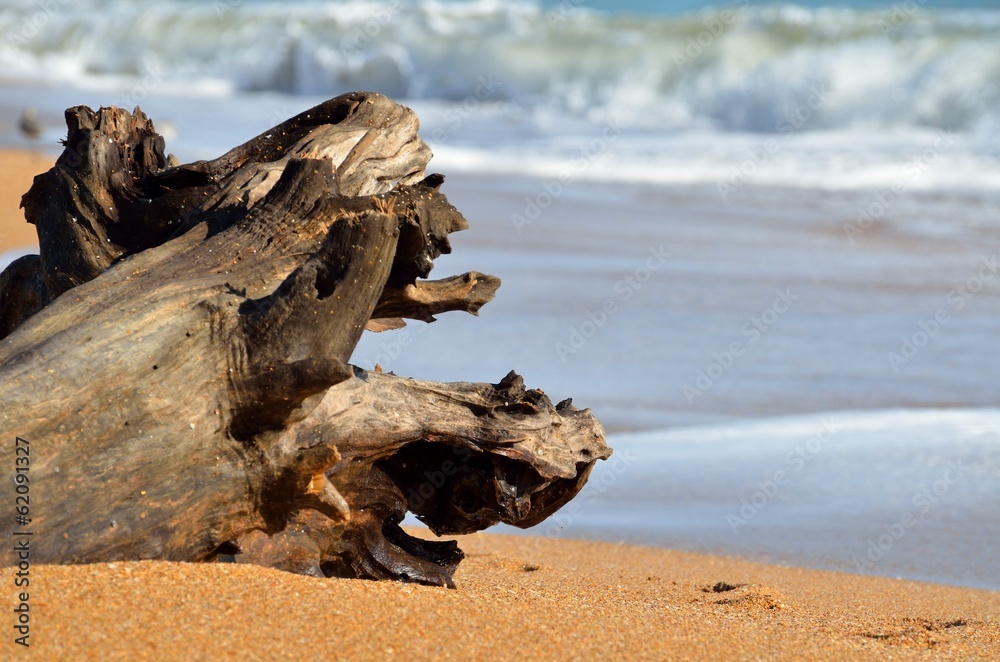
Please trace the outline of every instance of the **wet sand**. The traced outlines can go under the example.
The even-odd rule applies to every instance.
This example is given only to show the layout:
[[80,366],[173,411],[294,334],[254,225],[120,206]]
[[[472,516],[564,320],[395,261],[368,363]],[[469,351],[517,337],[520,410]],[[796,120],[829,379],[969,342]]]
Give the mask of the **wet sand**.
[[[81,659],[97,655],[107,659],[305,659],[466,658],[591,659],[877,659],[995,659],[1000,656],[1000,593],[873,577],[763,565],[736,559],[611,544],[480,534],[460,540],[467,556],[456,576],[457,590],[358,580],[319,580],[249,566],[137,562],[73,566],[32,566],[29,571],[30,653],[36,659]],[[0,250],[36,245],[33,228],[25,223],[17,204],[35,174],[50,166],[51,158],[21,152],[0,153]],[[3,658],[23,651],[15,643],[16,569],[0,570]],[[33,545],[45,545],[44,532],[37,532]]]

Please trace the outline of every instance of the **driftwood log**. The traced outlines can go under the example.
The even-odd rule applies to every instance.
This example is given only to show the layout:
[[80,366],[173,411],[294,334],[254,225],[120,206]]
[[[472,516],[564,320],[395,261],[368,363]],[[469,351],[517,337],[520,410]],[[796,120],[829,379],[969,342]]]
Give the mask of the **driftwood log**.
[[545,519],[580,491],[594,463],[611,455],[592,413],[526,388],[513,371],[496,384],[420,382],[347,363],[363,331],[399,327],[404,317],[429,322],[442,311],[476,311],[495,296],[499,279],[474,272],[435,281],[426,280],[435,258],[450,251],[448,235],[468,225],[440,191],[443,176],[424,174],[430,155],[412,111],[377,94],[356,93],[329,100],[213,160],[180,165],[165,155],[163,140],[140,110],[70,108],[65,150],[51,170],[38,176],[22,201],[27,220],[37,227],[41,254],[17,259],[0,277],[0,401],[6,440],[0,449],[4,485],[19,485],[19,518],[4,517],[6,539],[29,533],[34,562],[77,563],[132,559],[252,562],[320,576],[391,578],[448,586],[462,555],[455,542],[416,539],[398,526],[409,510],[438,534],[462,534],[503,522],[526,528]]

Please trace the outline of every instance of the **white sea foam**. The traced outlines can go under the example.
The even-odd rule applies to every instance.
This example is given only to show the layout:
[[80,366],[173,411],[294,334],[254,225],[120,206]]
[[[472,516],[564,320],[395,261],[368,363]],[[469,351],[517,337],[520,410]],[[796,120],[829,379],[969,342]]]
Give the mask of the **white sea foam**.
[[[479,268],[504,277],[502,293],[478,320],[460,316],[364,339],[352,360],[430,379],[496,381],[513,366],[558,397],[574,394],[612,429],[718,424],[612,438],[619,458],[642,457],[613,488],[601,489],[616,465],[600,463],[583,504],[563,535],[593,534],[650,541],[846,569],[912,505],[912,497],[957,458],[977,468],[972,480],[958,482],[870,571],[1000,588],[988,561],[998,493],[996,410],[932,410],[939,405],[970,407],[995,405],[997,281],[990,282],[959,311],[948,295],[994,253],[1000,168],[999,11],[918,11],[897,27],[887,11],[813,10],[785,5],[745,10],[688,63],[677,58],[717,15],[629,18],[581,10],[556,25],[533,3],[404,3],[382,23],[388,2],[309,3],[67,2],[28,40],[13,39],[39,7],[0,0],[0,142],[17,142],[14,123],[23,105],[37,105],[48,123],[46,142],[56,146],[63,108],[81,103],[136,105],[174,126],[178,137],[167,146],[184,160],[212,157],[331,95],[358,88],[382,91],[413,106],[436,156],[431,168],[453,175],[447,194],[474,222],[475,231],[456,236],[456,254],[438,260],[444,274]],[[725,520],[827,415],[720,424],[783,413],[904,406],[913,409],[837,414],[843,430],[736,534]],[[791,287],[803,299],[723,376],[692,402],[682,392],[735,341],[749,342],[743,327],[771,303],[775,289]],[[885,357],[940,308],[954,319],[897,375]],[[663,244],[675,256],[626,302],[613,287],[643,259],[649,246]],[[621,309],[567,361],[553,349],[609,298]],[[522,233],[510,221],[544,196],[555,179],[565,191]],[[856,243],[843,230],[895,186],[890,202]],[[638,181],[691,187],[576,186],[585,181]],[[463,179],[462,172],[523,175],[527,178]]]
[[[886,187],[903,177],[902,166],[919,156],[943,132],[956,138],[931,167],[903,183],[907,189],[996,189],[1000,184],[1000,49],[995,48],[1000,10],[918,11],[901,20],[889,11],[810,9],[785,5],[676,16],[628,17],[578,9],[557,17],[532,2],[265,2],[195,3],[172,0],[154,5],[124,0],[51,3],[57,11],[39,13],[39,6],[0,0],[0,87],[9,107],[35,102],[30,87],[51,86],[108,104],[160,106],[170,115],[190,114],[184,106],[198,104],[201,117],[237,106],[258,106],[260,118],[244,110],[221,126],[202,131],[203,119],[180,131],[178,152],[209,156],[266,127],[276,110],[358,89],[376,90],[415,105],[442,166],[558,177],[572,170],[573,179],[715,184],[719,187],[768,184],[831,188]],[[593,150],[609,121],[621,129],[613,144]]]
[[544,534],[555,537],[591,535],[748,556],[768,560],[865,573],[904,577],[1000,589],[1000,572],[992,560],[997,522],[996,504],[1000,494],[1000,409],[899,410],[839,412],[611,436],[617,457],[599,465],[576,503],[544,524]]
[[472,93],[479,78],[491,76],[502,83],[490,97],[591,117],[614,113],[632,125],[688,129],[698,127],[737,131],[771,132],[817,88],[828,88],[831,98],[809,121],[808,130],[859,126],[925,126],[955,130],[973,129],[997,121],[1000,56],[995,40],[1000,11],[915,13],[904,24],[894,25],[890,11],[811,10],[782,7],[735,9],[730,16],[708,11],[702,15],[632,18],[577,11],[555,22],[539,5],[488,0],[458,4],[436,2],[242,3],[135,2],[82,0],[63,5],[41,20],[38,5],[0,1],[0,62],[6,78],[97,83],[108,77],[144,77],[152,67],[162,72],[163,80],[187,85],[221,83],[242,91],[264,90],[327,96],[357,89],[373,89],[397,98],[462,100]]

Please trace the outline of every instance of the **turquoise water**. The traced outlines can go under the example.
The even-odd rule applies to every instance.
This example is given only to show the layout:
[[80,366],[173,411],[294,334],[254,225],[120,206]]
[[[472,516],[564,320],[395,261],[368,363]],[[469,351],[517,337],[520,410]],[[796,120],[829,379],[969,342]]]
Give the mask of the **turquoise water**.
[[[733,2],[696,2],[692,0],[671,0],[666,2],[651,0],[595,0],[580,2],[572,0],[547,0],[543,4],[549,7],[575,6],[586,7],[610,13],[633,13],[667,15],[675,15],[699,11],[709,7],[723,8],[734,5],[741,6],[745,4],[740,0]],[[938,9],[997,8],[998,2],[987,0],[918,0],[888,2],[873,0],[847,0],[835,2],[820,0],[797,0],[794,5],[812,9],[826,7],[848,8],[864,10],[881,9],[890,9],[896,6],[915,4],[922,8],[931,10]],[[752,2],[756,6],[765,6],[778,3]]]

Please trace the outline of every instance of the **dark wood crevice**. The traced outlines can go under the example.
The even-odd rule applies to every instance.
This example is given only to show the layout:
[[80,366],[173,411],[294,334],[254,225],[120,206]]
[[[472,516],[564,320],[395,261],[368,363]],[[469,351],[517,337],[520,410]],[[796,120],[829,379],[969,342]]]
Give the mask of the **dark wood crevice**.
[[[0,275],[0,403],[8,435],[32,441],[30,523],[45,539],[32,552],[34,561],[64,563],[151,558],[203,562],[223,556],[309,574],[390,578],[449,586],[462,554],[454,543],[415,540],[397,525],[411,511],[438,533],[467,533],[501,521],[522,527],[539,523],[578,493],[596,460],[610,456],[600,425],[592,415],[527,388],[513,372],[497,384],[437,384],[370,372],[349,364],[364,329],[393,328],[405,318],[428,322],[446,311],[476,312],[498,292],[499,278],[476,272],[426,281],[436,257],[451,251],[448,235],[469,225],[440,190],[445,178],[424,172],[430,155],[412,111],[376,94],[360,92],[330,100],[211,160],[169,167],[162,140],[141,110],[69,108],[66,148],[52,169],[38,176],[21,203],[39,233],[40,255],[18,259]],[[0,469],[13,482],[14,461]]]

